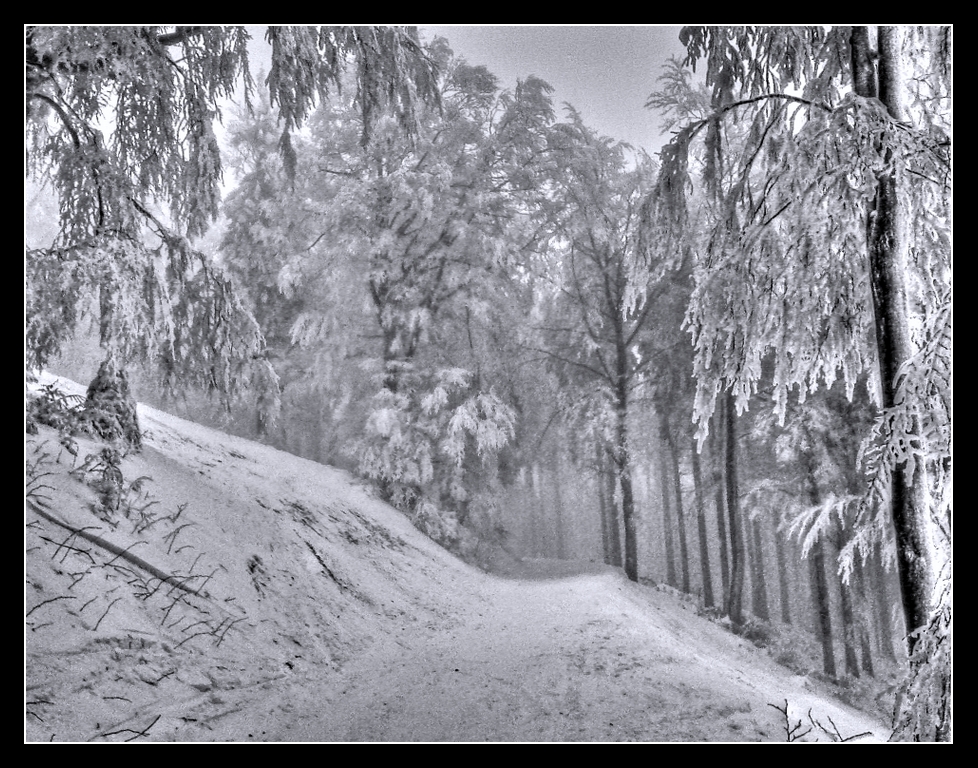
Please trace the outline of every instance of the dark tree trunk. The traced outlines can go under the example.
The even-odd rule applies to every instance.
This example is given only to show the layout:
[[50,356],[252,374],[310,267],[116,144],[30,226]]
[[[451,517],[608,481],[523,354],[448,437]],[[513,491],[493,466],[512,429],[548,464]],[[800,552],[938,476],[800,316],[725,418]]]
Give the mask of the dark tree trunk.
[[727,596],[725,608],[727,614],[735,625],[744,625],[743,597],[745,558],[745,549],[740,510],[737,465],[736,436],[736,417],[733,391],[728,389],[725,400],[725,433],[726,443],[725,466],[727,512],[731,541],[731,567],[730,588]]
[[609,460],[609,450],[599,443],[596,447],[598,467],[599,498],[602,502],[602,512],[603,530],[607,532],[606,562],[615,567],[622,567],[622,552],[619,516],[617,511],[615,474]]
[[[870,281],[874,311],[883,409],[888,409],[897,404],[897,385],[900,368],[914,355],[911,338],[908,276],[910,214],[904,189],[908,183],[897,165],[884,167],[876,177],[875,204],[866,223]],[[934,561],[925,462],[912,460],[912,467],[905,462],[896,465],[891,473],[890,504],[896,542],[897,571],[907,631],[907,651],[911,660],[910,681],[921,677],[932,690],[919,696],[940,697],[939,716],[929,733],[912,732],[913,739],[945,741],[950,735],[950,709],[947,693],[950,689],[949,668],[926,670],[929,659],[913,655],[924,634],[916,632],[929,627],[936,584],[936,565]],[[873,94],[874,70],[865,53],[869,46],[869,31],[857,26],[851,33],[853,80],[857,96],[877,97],[895,122],[905,123],[905,78],[902,68],[902,31],[900,27],[877,27],[876,88],[879,93]],[[916,416],[909,425],[906,441],[912,444],[922,428]]]
[[533,558],[542,556],[541,532],[543,521],[543,500],[539,465],[535,464],[530,467],[529,475],[530,509],[531,522],[530,527],[530,553]]
[[596,454],[595,477],[596,492],[598,503],[602,549],[602,563],[612,565],[611,544],[610,519],[607,498],[605,492],[605,483],[601,463],[601,447],[596,442],[595,447]]
[[840,578],[839,582],[840,606],[844,655],[846,674],[856,677],[860,676],[861,672],[857,652],[857,635],[856,620],[853,608],[851,585],[847,585]]
[[858,601],[856,613],[856,629],[861,659],[861,670],[870,677],[875,677],[875,670],[872,656],[871,629],[871,622],[865,576],[862,561],[856,557],[853,567],[853,573],[851,579]]
[[[907,214],[901,209],[902,181],[895,172],[886,169],[877,178],[875,208],[867,219],[867,238],[883,408],[890,408],[895,404],[898,370],[913,354],[910,334],[907,278],[908,268]],[[896,535],[897,566],[908,633],[908,652],[912,653],[915,640],[914,630],[928,624],[934,585],[929,536],[925,470],[922,462],[917,462],[909,473],[903,464],[894,468],[891,487],[891,514]],[[905,99],[901,74],[900,34],[898,28],[880,27],[878,31],[878,78],[874,72],[869,52],[869,32],[863,27],[852,31],[853,77],[857,95],[879,98],[894,120],[903,120]]]
[[675,547],[673,535],[672,513],[671,509],[672,499],[665,455],[664,451],[660,451],[658,464],[659,472],[659,482],[662,506],[663,537],[666,559],[666,583],[670,586],[678,588],[678,581],[676,573],[675,556]]
[[760,525],[760,520],[752,519],[748,516],[744,521],[750,532],[752,542],[750,560],[751,566],[752,612],[758,618],[766,621],[770,620],[765,574],[763,548]]
[[709,553],[705,503],[701,468],[697,442],[694,437],[692,442],[691,453],[692,470],[697,520],[699,547],[704,606],[708,608],[716,606],[713,591],[711,567]]
[[613,458],[622,499],[622,515],[624,526],[624,568],[627,579],[638,581],[637,554],[637,526],[635,516],[634,498],[628,444],[627,421],[627,390],[623,378],[619,385],[616,432],[616,444]]
[[831,606],[828,585],[825,569],[824,541],[820,540],[813,545],[809,555],[811,574],[813,599],[815,610],[817,627],[823,655],[823,670],[826,675],[834,679],[837,675],[833,649]]
[[790,599],[790,590],[787,558],[785,550],[785,543],[782,539],[782,535],[775,524],[773,533],[775,545],[775,550],[779,582],[780,614],[782,623],[791,624]]
[[[813,599],[817,627],[823,654],[823,672],[833,680],[837,674],[833,646],[831,605],[828,581],[826,573],[825,537],[819,537],[812,546],[809,555]],[[812,506],[821,506],[821,496],[817,483],[814,460],[810,452],[804,455],[808,482],[809,501]],[[812,443],[810,435],[808,443]]]
[[682,575],[681,588],[684,593],[690,593],[689,558],[686,524],[682,500],[681,478],[678,449],[667,417],[663,413],[660,417],[660,429],[666,445],[670,461],[671,477],[671,485],[674,493],[676,518],[680,551],[680,563]]
[[720,400],[717,407],[717,414],[711,429],[709,438],[710,454],[710,473],[713,489],[718,531],[721,584],[721,593],[725,608],[730,588],[730,566],[728,550],[728,541],[726,521],[726,508],[724,490],[723,461],[722,463],[723,450],[722,433],[725,429],[725,423],[721,417],[724,405]]

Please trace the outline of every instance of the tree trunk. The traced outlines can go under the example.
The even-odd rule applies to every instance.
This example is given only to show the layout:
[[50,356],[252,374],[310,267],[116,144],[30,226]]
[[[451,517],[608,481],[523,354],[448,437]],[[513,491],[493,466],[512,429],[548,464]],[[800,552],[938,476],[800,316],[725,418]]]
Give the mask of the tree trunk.
[[[813,545],[809,553],[813,600],[817,627],[823,654],[823,672],[833,680],[837,674],[833,646],[831,606],[826,568],[825,543],[824,537],[820,536]],[[812,506],[817,507],[822,503],[817,481],[814,459],[810,452],[804,455],[809,487],[809,501]],[[812,444],[810,434],[808,443]]]
[[675,561],[675,547],[673,534],[670,485],[668,475],[668,470],[664,451],[659,451],[659,482],[662,505],[663,538],[666,558],[666,584],[678,589]]
[[[908,270],[907,212],[901,205],[903,180],[891,169],[877,176],[875,207],[867,220],[867,238],[883,407],[890,408],[896,404],[898,370],[913,354],[910,332],[907,278]],[[916,640],[912,630],[928,625],[935,584],[927,507],[925,470],[922,462],[916,462],[912,469],[900,464],[893,469],[891,489],[891,514],[896,535],[897,566],[908,633],[908,652],[912,653]],[[878,97],[894,120],[903,121],[905,98],[901,73],[901,31],[895,27],[879,27],[878,32],[878,79],[873,77],[872,64],[868,57],[869,35],[865,28],[853,29],[853,69],[857,96]]]
[[675,508],[680,550],[680,563],[682,571],[681,590],[687,594],[691,593],[689,571],[689,556],[686,524],[682,501],[681,479],[678,450],[671,429],[668,419],[664,414],[660,416],[660,430],[665,442],[668,451],[670,462],[672,486],[676,503]]
[[554,450],[553,464],[555,513],[556,557],[562,560],[567,558],[566,536],[564,520],[563,499],[561,484],[560,462],[560,457],[557,451]]
[[599,472],[598,478],[599,484],[600,499],[603,499],[603,522],[606,529],[608,538],[607,547],[607,563],[615,567],[622,567],[622,551],[620,525],[615,491],[616,489],[615,474],[608,460],[610,453],[606,446],[599,444],[596,447]]
[[825,568],[824,541],[820,539],[813,545],[809,555],[813,596],[816,615],[816,622],[823,655],[823,670],[826,675],[834,679],[837,673],[834,659],[831,612],[831,606]]
[[871,618],[869,608],[863,564],[860,558],[855,558],[854,561],[851,582],[854,586],[854,590],[858,600],[856,614],[856,629],[861,659],[861,670],[870,677],[875,677],[875,670],[872,655],[871,632]]
[[726,508],[724,490],[724,480],[722,463],[723,449],[721,439],[721,430],[725,430],[725,423],[721,418],[724,405],[722,401],[718,403],[716,418],[709,435],[711,478],[713,489],[718,531],[721,584],[721,594],[725,607],[730,588],[730,569],[726,520]]
[[616,443],[613,457],[622,499],[622,515],[624,526],[624,568],[627,579],[638,581],[637,556],[637,529],[628,442],[627,419],[627,389],[623,375],[620,379],[617,394],[616,423]]
[[750,561],[751,565],[752,609],[754,616],[765,621],[770,619],[766,585],[761,533],[759,520],[748,517],[744,520],[751,534],[752,543]]
[[713,592],[711,568],[708,543],[704,493],[700,461],[697,442],[694,437],[692,442],[691,457],[694,491],[694,496],[696,507],[701,572],[704,606],[710,608],[715,606],[715,600]]
[[857,652],[857,634],[852,596],[851,583],[848,585],[839,578],[840,608],[845,666],[846,674],[855,677],[859,677],[861,673]]
[[736,434],[736,416],[733,390],[729,389],[726,394],[725,403],[726,446],[725,465],[727,510],[731,541],[731,566],[730,587],[725,606],[726,613],[734,624],[738,626],[744,624],[743,600],[745,547],[740,514],[737,469]]
[[529,478],[531,524],[530,529],[530,552],[532,557],[540,557],[542,553],[541,534],[543,515],[542,481],[540,475],[541,471],[538,464],[533,464],[530,469]]
[[612,565],[611,544],[610,518],[605,490],[605,486],[601,458],[601,447],[599,443],[595,443],[596,460],[595,469],[595,479],[600,525],[602,552],[602,562],[607,565]]
[[[930,660],[913,654],[929,628],[935,591],[937,566],[934,555],[925,462],[898,463],[891,472],[890,509],[896,540],[897,571],[907,631],[907,649],[911,664],[909,680],[923,679],[930,691],[920,692],[916,699],[933,698],[937,719],[925,734],[915,725],[911,735],[913,739],[942,741],[950,738],[949,666],[927,671]],[[913,356],[908,293],[909,214],[904,191],[907,182],[897,167],[886,167],[877,175],[874,208],[869,214],[866,225],[871,291],[874,310],[883,409],[897,405],[897,378],[902,365]],[[877,96],[893,121],[905,122],[905,80],[902,70],[902,30],[898,27],[877,27],[877,94],[873,94],[874,70],[868,56],[869,30],[858,26],[851,32],[853,80],[857,96]],[[905,440],[912,445],[920,431],[919,420],[913,417]]]
[[787,558],[785,550],[785,544],[780,531],[775,523],[773,534],[775,545],[775,550],[779,582],[780,614],[783,624],[791,624],[790,599],[790,590]]
[[892,662],[896,662],[896,654],[894,650],[894,631],[891,619],[891,603],[887,581],[887,575],[884,567],[881,553],[876,551],[870,561],[870,567],[873,578],[873,602],[877,606],[878,642],[879,653],[886,659]]

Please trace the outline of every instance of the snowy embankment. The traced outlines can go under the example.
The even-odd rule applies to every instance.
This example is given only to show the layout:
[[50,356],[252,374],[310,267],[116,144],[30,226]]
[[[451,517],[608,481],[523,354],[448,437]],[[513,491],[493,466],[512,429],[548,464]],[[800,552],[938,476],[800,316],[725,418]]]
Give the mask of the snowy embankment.
[[886,740],[886,725],[831,698],[825,691],[773,663],[763,651],[705,620],[675,595],[630,583],[618,571],[601,566],[534,561],[519,565],[520,579],[485,575],[447,554],[345,473],[139,406],[146,447],[122,460],[123,490],[118,513],[97,515],[107,475],[99,443],[78,438],[73,457],[49,428],[25,439],[30,497],[26,515],[25,739],[29,741],[783,741],[786,717],[771,705],[788,706],[791,724],[801,720],[810,740],[869,733],[860,740]]

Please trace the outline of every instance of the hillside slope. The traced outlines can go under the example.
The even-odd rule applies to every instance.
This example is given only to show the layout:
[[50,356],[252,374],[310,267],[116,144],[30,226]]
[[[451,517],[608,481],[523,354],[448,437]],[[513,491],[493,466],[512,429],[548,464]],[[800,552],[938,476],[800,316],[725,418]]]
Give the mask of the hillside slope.
[[762,651],[699,617],[677,596],[627,582],[617,570],[589,564],[524,562],[520,578],[500,578],[477,571],[436,546],[348,474],[139,406],[147,445],[122,461],[122,497],[106,495],[112,464],[97,459],[105,445],[80,439],[73,457],[49,428],[25,439],[29,493],[25,533],[25,741],[779,741],[785,738],[785,716],[770,705],[788,706],[791,722],[802,719],[811,740],[868,733],[863,739],[885,740],[885,725],[830,698],[825,691],[773,663]]

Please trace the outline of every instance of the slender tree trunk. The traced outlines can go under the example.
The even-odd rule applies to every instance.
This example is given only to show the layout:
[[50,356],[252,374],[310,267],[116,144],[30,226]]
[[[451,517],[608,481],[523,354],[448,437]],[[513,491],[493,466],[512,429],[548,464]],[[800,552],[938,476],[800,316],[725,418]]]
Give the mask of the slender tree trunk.
[[668,451],[670,462],[672,485],[676,504],[675,508],[680,551],[680,561],[682,576],[681,588],[684,593],[689,594],[691,590],[689,572],[689,556],[686,524],[682,500],[681,479],[678,450],[667,416],[663,414],[660,418],[660,430]]
[[660,451],[658,464],[659,472],[659,482],[662,507],[663,536],[666,558],[666,583],[670,586],[678,588],[678,581],[676,573],[675,556],[675,547],[673,535],[672,513],[671,509],[672,499],[665,455],[664,451]]
[[624,526],[624,568],[627,579],[638,581],[637,554],[637,522],[635,518],[635,510],[628,441],[627,418],[627,388],[623,370],[619,372],[616,414],[616,443],[613,458],[621,491],[622,505],[622,515]]
[[620,526],[616,497],[616,482],[613,467],[609,461],[610,451],[606,446],[598,444],[596,448],[599,473],[599,487],[601,491],[600,497],[604,500],[603,515],[604,523],[608,536],[607,563],[615,567],[622,567],[622,550]]
[[749,530],[752,541],[750,560],[751,564],[752,612],[758,618],[766,621],[770,620],[765,574],[760,521],[756,519],[752,519],[748,516],[744,521]]
[[730,588],[725,607],[727,613],[735,626],[744,624],[743,601],[745,547],[740,515],[736,443],[736,417],[733,391],[728,389],[725,400],[726,445],[725,466],[727,510],[731,541],[731,567]]
[[855,558],[851,580],[857,599],[857,608],[855,612],[856,629],[860,652],[862,672],[871,677],[875,677],[875,670],[872,655],[871,632],[871,618],[869,608],[863,564],[860,558]]
[[541,488],[542,483],[540,475],[541,470],[538,464],[532,464],[529,476],[530,492],[530,504],[531,516],[530,537],[531,541],[530,550],[532,557],[540,557],[542,553],[541,532],[543,517],[543,500]]
[[567,559],[567,552],[562,490],[561,485],[561,461],[557,451],[555,449],[553,460],[555,515],[556,555],[557,559]]
[[839,578],[840,608],[845,666],[846,674],[856,677],[860,676],[861,672],[857,652],[857,638],[856,621],[853,606],[851,583],[848,585]]
[[[834,679],[837,674],[833,645],[832,619],[828,580],[826,574],[825,536],[820,536],[812,546],[809,555],[813,599],[816,615],[816,623],[823,653],[823,670],[826,675]],[[809,501],[812,506],[821,506],[821,495],[818,487],[814,459],[810,452],[805,454],[805,461],[809,487]],[[808,443],[812,444],[810,433]]]
[[824,541],[820,539],[813,545],[809,555],[813,595],[816,614],[816,622],[823,654],[823,670],[826,675],[832,678],[836,677],[836,670],[833,647],[831,608],[826,570],[824,547]]
[[881,552],[876,551],[871,559],[870,567],[873,578],[873,602],[877,606],[878,642],[879,653],[886,659],[892,662],[896,662],[896,654],[894,650],[894,631],[891,619],[891,612],[892,604],[890,598],[886,572],[883,564]]
[[785,544],[776,523],[773,532],[779,583],[780,613],[781,621],[785,624],[791,624],[790,597],[790,588],[787,558],[785,550]]
[[721,584],[721,592],[724,608],[728,603],[730,588],[730,566],[728,550],[728,541],[726,521],[726,508],[724,490],[724,481],[722,460],[723,452],[723,445],[721,441],[721,431],[726,429],[725,423],[721,417],[724,405],[720,400],[717,409],[717,415],[709,435],[711,478],[713,489],[718,531]]
[[598,502],[602,548],[602,563],[612,565],[611,544],[610,519],[605,488],[604,474],[602,470],[601,449],[600,443],[595,443],[595,453],[596,457],[595,474],[596,493]]
[[713,592],[711,568],[709,553],[704,493],[702,475],[697,442],[694,437],[691,448],[691,458],[698,533],[701,573],[703,592],[704,606],[708,608],[716,606]]

